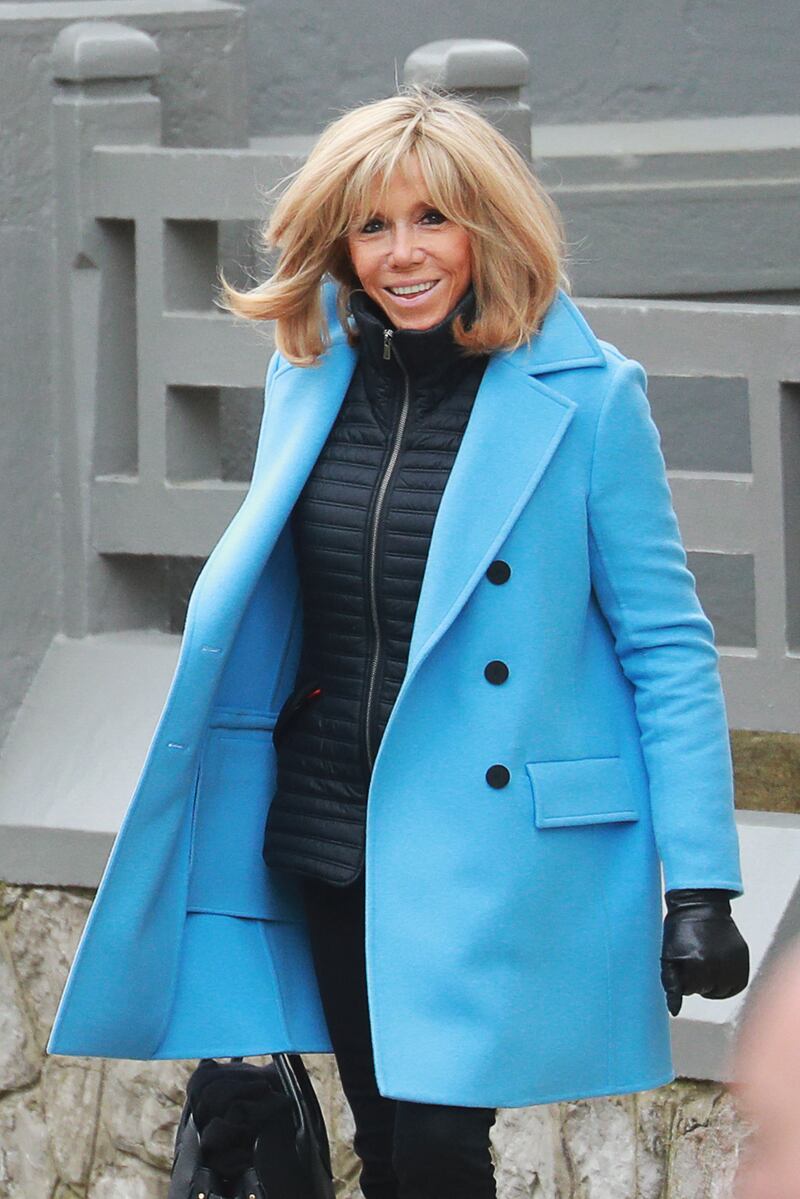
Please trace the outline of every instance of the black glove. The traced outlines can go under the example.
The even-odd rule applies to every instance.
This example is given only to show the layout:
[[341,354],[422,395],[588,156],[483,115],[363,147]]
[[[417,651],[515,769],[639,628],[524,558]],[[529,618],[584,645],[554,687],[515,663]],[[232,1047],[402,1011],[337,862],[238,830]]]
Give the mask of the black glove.
[[730,914],[730,898],[738,893],[728,890],[710,889],[679,889],[666,892],[667,913],[664,922],[661,962],[661,981],[666,993],[669,1012],[676,1017],[680,1010],[683,995],[698,993],[705,998],[724,999],[739,993],[746,987],[749,976],[749,953],[747,945]]
[[274,1091],[265,1076],[264,1068],[245,1062],[218,1062],[214,1059],[202,1059],[187,1083],[187,1094],[193,1118],[199,1135],[203,1164],[225,1179],[233,1180],[253,1166],[254,1146],[260,1132],[273,1124],[279,1124],[278,1135],[285,1146],[294,1136],[293,1110],[290,1098],[285,1094]]

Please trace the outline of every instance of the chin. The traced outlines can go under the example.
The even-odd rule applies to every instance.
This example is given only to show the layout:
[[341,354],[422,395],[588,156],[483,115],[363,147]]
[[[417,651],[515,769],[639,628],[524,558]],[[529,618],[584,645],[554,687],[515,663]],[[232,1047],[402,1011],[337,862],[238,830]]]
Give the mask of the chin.
[[420,331],[424,331],[438,323],[438,320],[425,320],[421,318],[417,321],[402,322],[394,321],[396,328]]
[[444,319],[448,311],[438,312],[428,315],[413,316],[409,313],[388,314],[390,318],[397,328],[402,328],[413,329],[421,331],[434,326]]

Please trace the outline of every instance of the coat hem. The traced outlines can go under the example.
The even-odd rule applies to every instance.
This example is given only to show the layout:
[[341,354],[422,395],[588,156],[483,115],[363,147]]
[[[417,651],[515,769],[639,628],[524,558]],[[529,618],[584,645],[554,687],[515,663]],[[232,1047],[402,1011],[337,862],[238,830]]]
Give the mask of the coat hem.
[[455,1099],[451,1096],[444,1097],[440,1094],[400,1091],[394,1088],[383,1090],[382,1084],[378,1083],[379,1094],[387,1098],[415,1102],[465,1106],[507,1108],[516,1108],[560,1102],[573,1102],[583,1099],[625,1094],[654,1089],[672,1082],[677,1078],[677,1074],[673,1068],[666,1072],[646,1080],[620,1082],[596,1089],[582,1091],[578,1095],[573,1091],[556,1091],[545,1093],[536,1093],[532,1096],[520,1099],[514,1097],[502,1096],[496,1099],[464,1100],[463,1098]]
[[106,1060],[150,1061],[193,1061],[207,1057],[220,1058],[240,1056],[246,1058],[269,1056],[276,1053],[292,1053],[311,1054],[334,1053],[329,1042],[323,1044],[308,1046],[298,1049],[293,1045],[284,1045],[277,1048],[267,1049],[248,1046],[227,1046],[223,1049],[206,1046],[196,1046],[196,1052],[179,1053],[174,1051],[143,1053],[110,1053],[98,1049],[74,1048],[46,1048],[45,1052],[47,1056],[81,1057],[91,1057]]

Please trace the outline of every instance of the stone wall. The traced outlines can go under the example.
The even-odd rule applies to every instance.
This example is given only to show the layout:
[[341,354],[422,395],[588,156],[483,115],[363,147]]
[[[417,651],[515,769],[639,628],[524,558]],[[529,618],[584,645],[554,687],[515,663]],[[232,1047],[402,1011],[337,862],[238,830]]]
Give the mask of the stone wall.
[[[144,1062],[46,1056],[44,1050],[56,1008],[93,897],[91,890],[0,885],[0,1199],[165,1199],[176,1127],[186,1081],[196,1062]],[[679,1080],[669,1086],[632,1095],[502,1110],[492,1132],[500,1199],[719,1199],[728,1199],[745,1130],[725,1089],[718,1084]],[[358,1162],[352,1152],[352,1117],[341,1092],[332,1055],[305,1055],[329,1124],[340,1199],[358,1199]]]

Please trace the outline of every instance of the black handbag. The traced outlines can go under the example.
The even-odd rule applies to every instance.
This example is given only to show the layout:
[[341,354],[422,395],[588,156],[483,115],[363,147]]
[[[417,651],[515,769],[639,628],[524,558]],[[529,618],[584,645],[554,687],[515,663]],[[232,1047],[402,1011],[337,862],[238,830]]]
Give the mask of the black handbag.
[[[329,1143],[323,1113],[300,1053],[275,1053],[271,1062],[259,1067],[249,1067],[272,1093],[285,1099],[276,1109],[290,1114],[290,1119],[270,1119],[258,1130],[253,1151],[253,1165],[234,1179],[221,1177],[204,1162],[200,1134],[194,1120],[188,1087],[177,1131],[168,1199],[334,1199],[335,1195]],[[230,1063],[243,1062],[241,1057],[233,1057]]]

